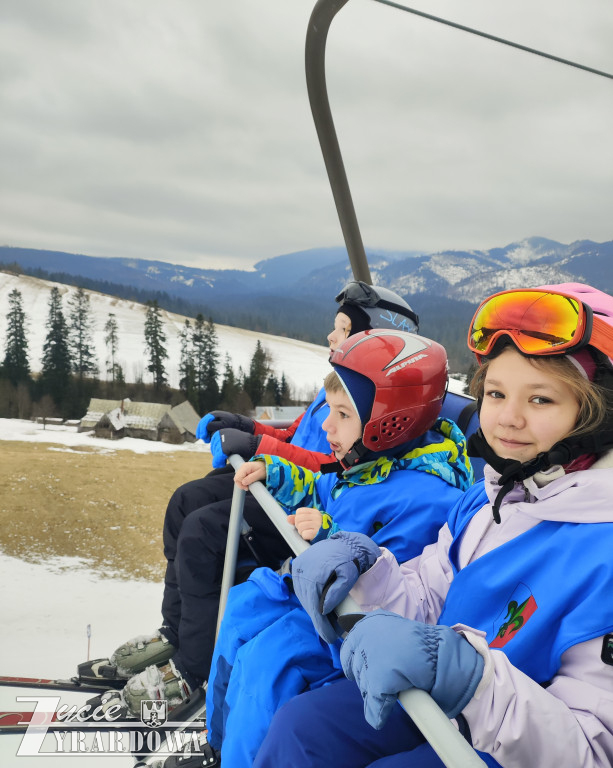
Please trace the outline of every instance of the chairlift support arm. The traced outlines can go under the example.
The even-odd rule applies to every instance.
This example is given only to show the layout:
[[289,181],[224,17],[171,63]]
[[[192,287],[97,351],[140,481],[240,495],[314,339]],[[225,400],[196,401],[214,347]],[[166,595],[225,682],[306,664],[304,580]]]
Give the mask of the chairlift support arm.
[[355,279],[372,284],[371,276],[346,174],[328,99],[325,72],[325,53],[328,30],[335,15],[349,0],[318,0],[312,12],[307,29],[305,52],[305,62],[307,89],[312,113],[324,160],[350,262]]

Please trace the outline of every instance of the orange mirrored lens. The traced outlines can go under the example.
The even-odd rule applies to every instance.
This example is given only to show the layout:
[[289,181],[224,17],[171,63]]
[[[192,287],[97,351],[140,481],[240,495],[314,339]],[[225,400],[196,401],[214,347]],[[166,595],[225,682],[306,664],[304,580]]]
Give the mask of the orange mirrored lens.
[[584,309],[582,304],[574,299],[559,294],[537,291],[513,291],[495,296],[486,301],[474,317],[469,336],[469,345],[472,350],[481,354],[487,354],[497,339],[504,334],[508,334],[519,348],[527,354],[535,354],[560,351],[565,347],[573,346],[581,340],[584,327]]

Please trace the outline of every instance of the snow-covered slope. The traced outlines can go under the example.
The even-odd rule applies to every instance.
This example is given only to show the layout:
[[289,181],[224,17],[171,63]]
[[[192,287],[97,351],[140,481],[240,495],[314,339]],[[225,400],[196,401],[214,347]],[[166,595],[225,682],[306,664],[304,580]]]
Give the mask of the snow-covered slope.
[[[279,376],[284,373],[296,398],[307,399],[320,388],[324,377],[329,372],[328,351],[323,338],[321,346],[295,340],[222,325],[216,325],[222,366],[226,351],[230,356],[235,372],[240,367],[247,372],[258,338],[272,357],[274,369]],[[127,381],[132,382],[141,378],[146,382],[151,381],[147,366],[144,330],[146,306],[94,292],[89,292],[94,324],[94,341],[101,373],[106,367],[107,350],[104,339],[104,327],[110,312],[115,315],[119,330],[119,361]],[[50,290],[56,284],[63,298],[63,310],[67,319],[69,314],[68,300],[77,290],[70,286],[50,282],[27,276],[10,275],[0,272],[0,351],[3,355],[6,332],[6,315],[9,309],[8,296],[15,287],[21,292],[28,325],[29,360],[32,371],[37,372],[40,367],[46,331]],[[179,376],[178,371],[180,348],[179,335],[184,325],[186,317],[161,310],[167,340],[166,346],[169,357],[166,366],[170,386],[178,387]]]

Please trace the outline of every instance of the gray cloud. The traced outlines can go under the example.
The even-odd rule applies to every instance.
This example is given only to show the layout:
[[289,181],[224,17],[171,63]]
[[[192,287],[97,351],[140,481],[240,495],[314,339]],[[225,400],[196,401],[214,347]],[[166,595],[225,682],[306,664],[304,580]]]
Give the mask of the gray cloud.
[[[0,52],[0,241],[11,245],[63,249],[96,255],[148,257],[199,266],[248,266],[262,258],[309,247],[341,244],[342,238],[310,114],[304,79],[304,37],[314,0],[228,0],[224,4],[193,0],[53,0],[4,0]],[[611,240],[612,145],[609,136],[613,113],[613,83],[365,0],[350,0],[333,22],[328,43],[328,78],[331,101],[364,241],[368,246],[393,249],[487,248],[537,234],[567,242],[581,238]],[[488,0],[439,0],[435,5],[421,0],[411,6],[607,71],[613,71],[610,0],[519,0],[503,7]]]

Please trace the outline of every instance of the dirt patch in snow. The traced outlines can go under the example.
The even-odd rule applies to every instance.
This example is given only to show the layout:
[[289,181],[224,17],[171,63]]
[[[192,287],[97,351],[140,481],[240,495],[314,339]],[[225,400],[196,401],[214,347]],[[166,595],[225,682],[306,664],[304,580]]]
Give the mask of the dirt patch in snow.
[[158,581],[163,577],[165,565],[162,549],[162,526],[167,502],[175,488],[185,482],[205,475],[212,467],[209,453],[169,452],[138,454],[125,450],[105,452],[80,447],[73,450],[62,445],[0,441],[0,548],[7,554],[32,562],[44,561],[51,556],[69,556],[82,558],[97,572]]

